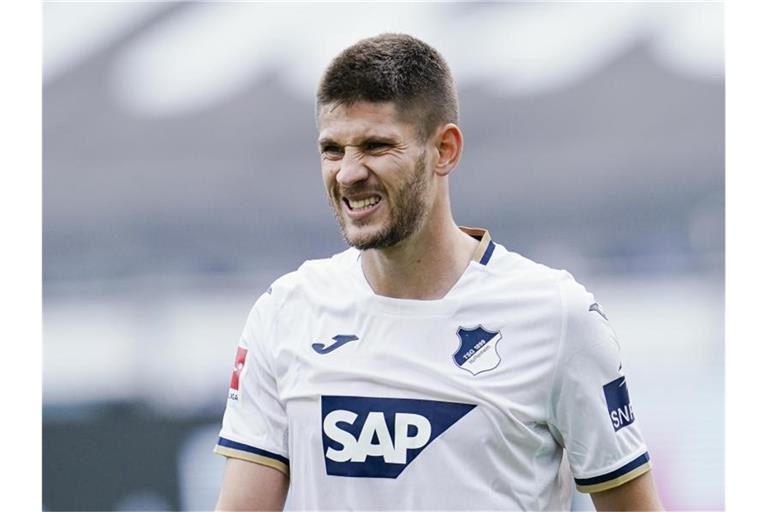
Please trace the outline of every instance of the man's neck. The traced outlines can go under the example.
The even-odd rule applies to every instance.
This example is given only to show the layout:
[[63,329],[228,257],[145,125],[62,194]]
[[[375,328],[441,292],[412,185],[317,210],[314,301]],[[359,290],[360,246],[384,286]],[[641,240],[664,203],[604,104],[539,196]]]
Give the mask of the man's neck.
[[404,241],[391,248],[366,250],[362,254],[362,270],[375,294],[394,298],[428,300],[435,300],[444,297],[454,286],[466,269],[478,244],[477,240],[460,230],[452,220],[448,220],[445,224],[431,229],[427,226]]

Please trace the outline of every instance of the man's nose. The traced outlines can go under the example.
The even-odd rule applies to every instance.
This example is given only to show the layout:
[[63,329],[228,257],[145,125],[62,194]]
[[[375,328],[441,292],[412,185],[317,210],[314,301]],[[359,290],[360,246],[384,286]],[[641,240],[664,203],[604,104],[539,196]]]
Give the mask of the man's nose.
[[339,170],[336,175],[336,181],[341,185],[347,187],[352,185],[357,182],[365,180],[368,176],[369,171],[355,151],[346,150],[343,158],[342,158]]

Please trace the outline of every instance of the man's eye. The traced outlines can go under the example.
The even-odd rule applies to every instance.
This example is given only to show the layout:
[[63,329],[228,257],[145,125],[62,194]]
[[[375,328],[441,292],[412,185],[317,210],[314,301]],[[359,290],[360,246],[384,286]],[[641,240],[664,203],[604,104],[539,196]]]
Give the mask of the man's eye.
[[343,156],[344,151],[341,147],[333,145],[322,146],[321,153],[325,156],[332,157],[336,157]]
[[390,145],[386,143],[382,142],[369,142],[364,145],[366,151],[376,151],[385,149],[389,147]]

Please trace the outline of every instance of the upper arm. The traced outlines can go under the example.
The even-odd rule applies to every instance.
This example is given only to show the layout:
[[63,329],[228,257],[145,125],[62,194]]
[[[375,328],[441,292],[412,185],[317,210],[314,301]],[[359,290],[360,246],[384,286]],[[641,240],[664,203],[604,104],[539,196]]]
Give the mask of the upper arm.
[[568,275],[561,283],[563,305],[562,338],[555,369],[551,399],[550,428],[558,441],[565,447],[569,463],[579,492],[596,493],[620,487],[650,470],[651,462],[630,402],[627,380],[624,375],[618,340],[606,317],[592,295]]
[[226,468],[218,508],[225,510],[257,510],[282,508],[287,493],[289,469],[288,436],[288,421],[284,404],[280,398],[274,370],[274,359],[270,350],[270,327],[274,309],[271,293],[267,292],[259,298],[250,313],[238,346],[222,427],[214,452],[227,457]]
[[592,500],[597,511],[616,511],[639,510],[664,510],[658,497],[652,475],[650,470],[640,476],[617,487],[604,491],[591,494]]
[[285,474],[273,468],[259,464],[233,458],[227,458],[222,486],[216,507],[216,511],[259,510],[282,510],[287,493],[289,480]]

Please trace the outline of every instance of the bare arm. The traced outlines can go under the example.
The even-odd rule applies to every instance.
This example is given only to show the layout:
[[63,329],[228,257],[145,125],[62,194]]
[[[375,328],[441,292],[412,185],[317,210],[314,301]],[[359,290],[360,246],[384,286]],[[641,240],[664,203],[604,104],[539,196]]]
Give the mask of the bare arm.
[[234,458],[227,458],[222,486],[216,507],[216,511],[243,511],[282,510],[288,490],[289,478],[283,473],[270,467]]
[[664,509],[658,497],[653,478],[650,471],[649,471],[630,481],[612,489],[600,492],[592,493],[591,497],[597,511],[614,511],[647,510],[659,511]]

